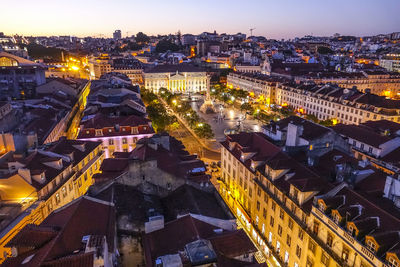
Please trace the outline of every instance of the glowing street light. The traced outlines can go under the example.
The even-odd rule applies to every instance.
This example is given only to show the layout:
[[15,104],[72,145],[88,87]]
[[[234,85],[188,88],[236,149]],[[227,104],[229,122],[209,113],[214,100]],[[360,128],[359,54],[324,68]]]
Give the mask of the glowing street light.
[[198,123],[197,127],[198,126],[199,127],[203,127],[203,123]]
[[175,99],[171,102],[175,105],[177,104],[177,100]]

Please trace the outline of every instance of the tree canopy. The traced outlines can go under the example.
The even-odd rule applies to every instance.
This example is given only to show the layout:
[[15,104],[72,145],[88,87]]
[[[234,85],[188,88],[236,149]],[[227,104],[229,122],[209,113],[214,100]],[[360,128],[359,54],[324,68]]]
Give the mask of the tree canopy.
[[149,37],[145,34],[142,32],[138,32],[136,35],[135,39],[137,43],[148,43],[150,41],[150,37]]
[[169,51],[170,51],[174,52],[179,50],[179,46],[175,44],[168,40],[167,40],[163,39],[165,40],[160,40],[157,44],[155,50],[159,53],[163,53]]

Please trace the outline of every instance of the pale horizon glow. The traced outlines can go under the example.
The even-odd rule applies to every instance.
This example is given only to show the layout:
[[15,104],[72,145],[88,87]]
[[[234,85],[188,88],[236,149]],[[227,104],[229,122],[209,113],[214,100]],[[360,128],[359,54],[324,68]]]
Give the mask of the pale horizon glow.
[[245,1],[233,0],[204,0],[200,1],[186,0],[140,0],[71,0],[67,1],[51,0],[20,0],[18,1],[4,1],[1,5],[3,11],[0,17],[0,31],[8,35],[18,34],[28,36],[72,35],[80,37],[89,36],[101,37],[99,36],[111,37],[114,30],[121,29],[123,37],[134,35],[140,31],[150,35],[176,33],[179,29],[183,34],[187,33],[198,34],[204,31],[233,34],[239,32],[249,35],[249,28],[255,28],[253,34],[275,39],[301,37],[305,35],[324,36],[331,36],[335,33],[346,35],[365,36],[400,31],[400,0],[249,0]]

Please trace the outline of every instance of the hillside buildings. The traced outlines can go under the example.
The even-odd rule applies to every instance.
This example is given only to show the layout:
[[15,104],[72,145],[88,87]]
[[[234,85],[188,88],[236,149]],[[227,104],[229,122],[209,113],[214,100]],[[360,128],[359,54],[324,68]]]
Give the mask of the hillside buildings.
[[127,58],[123,57],[112,57],[107,54],[103,54],[97,57],[91,57],[89,60],[89,64],[90,74],[92,78],[99,79],[103,75],[110,72],[118,72],[127,75],[131,81],[135,84],[143,84],[143,68],[141,62],[134,58],[130,57]]

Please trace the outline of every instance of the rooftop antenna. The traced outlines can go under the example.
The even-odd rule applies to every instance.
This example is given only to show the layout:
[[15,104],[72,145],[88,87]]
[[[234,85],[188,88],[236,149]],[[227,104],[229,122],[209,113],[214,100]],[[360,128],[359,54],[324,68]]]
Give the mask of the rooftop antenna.
[[257,29],[255,28],[250,28],[250,36],[253,36],[253,30]]

